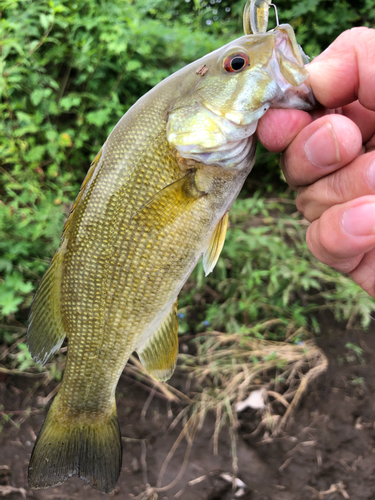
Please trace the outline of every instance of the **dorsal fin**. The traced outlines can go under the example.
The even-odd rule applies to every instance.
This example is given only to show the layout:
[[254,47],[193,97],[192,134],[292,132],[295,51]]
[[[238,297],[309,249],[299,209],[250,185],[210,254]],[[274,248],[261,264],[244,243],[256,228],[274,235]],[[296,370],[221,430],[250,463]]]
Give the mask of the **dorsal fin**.
[[229,212],[226,212],[219,222],[214,231],[212,235],[207,249],[204,254],[203,259],[203,265],[205,272],[206,277],[214,269],[223,247],[228,226]]
[[45,273],[38,287],[32,303],[29,316],[27,336],[27,342],[30,353],[35,360],[43,365],[47,362],[60,347],[66,336],[60,306],[60,290],[63,264],[64,242],[55,255],[49,267]]
[[177,299],[170,311],[157,331],[143,344],[137,348],[137,352],[143,365],[153,378],[157,380],[164,381],[168,380],[172,375],[174,371],[177,359],[178,351],[178,332],[177,309]]
[[63,230],[62,237],[64,236],[73,216],[74,211],[82,196],[85,187],[89,181],[92,177],[95,170],[99,162],[102,155],[102,148],[96,156],[92,162],[84,180],[80,188],[79,192],[73,205],[70,211],[68,218],[65,223]]

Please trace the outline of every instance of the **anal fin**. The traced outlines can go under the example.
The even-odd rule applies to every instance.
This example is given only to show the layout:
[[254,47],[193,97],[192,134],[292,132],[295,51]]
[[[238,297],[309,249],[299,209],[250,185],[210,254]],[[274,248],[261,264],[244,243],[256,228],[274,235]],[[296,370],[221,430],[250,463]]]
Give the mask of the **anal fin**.
[[215,266],[222,250],[224,243],[228,226],[229,212],[226,212],[219,222],[214,231],[211,237],[208,248],[204,254],[203,259],[203,265],[206,277],[210,273],[211,273]]
[[172,375],[174,371],[177,359],[178,351],[178,332],[177,309],[177,301],[172,305],[172,309],[156,332],[143,344],[137,348],[137,352],[143,365],[153,378],[157,380],[164,381],[168,380]]

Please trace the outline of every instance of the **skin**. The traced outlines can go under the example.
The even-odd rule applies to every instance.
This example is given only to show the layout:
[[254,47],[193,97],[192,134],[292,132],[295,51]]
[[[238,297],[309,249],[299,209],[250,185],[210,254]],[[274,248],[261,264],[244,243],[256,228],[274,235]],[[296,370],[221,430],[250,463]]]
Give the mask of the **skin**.
[[270,110],[260,121],[257,132],[260,140],[270,152],[283,152],[281,163],[287,182],[297,193],[296,204],[298,209],[311,223],[307,232],[307,244],[312,253],[322,262],[340,271],[347,273],[371,296],[375,298],[375,93],[374,89],[375,73],[375,29],[354,28],[340,35],[331,46],[309,64],[310,81],[315,97],[325,108],[311,114],[295,110]]

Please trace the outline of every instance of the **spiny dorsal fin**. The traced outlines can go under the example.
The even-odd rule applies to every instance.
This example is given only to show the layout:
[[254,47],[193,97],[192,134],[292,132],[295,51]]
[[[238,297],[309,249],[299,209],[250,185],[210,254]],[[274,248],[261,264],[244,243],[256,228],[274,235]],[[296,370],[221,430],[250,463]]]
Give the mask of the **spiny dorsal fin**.
[[209,245],[203,256],[203,265],[205,272],[206,277],[214,269],[223,247],[228,226],[229,212],[226,212],[219,222],[215,229],[213,234],[210,240]]
[[31,306],[28,323],[27,342],[30,353],[35,360],[43,365],[47,362],[60,347],[66,336],[60,308],[60,289],[63,264],[64,242],[55,255],[49,267],[45,273],[38,287]]
[[101,149],[96,156],[91,164],[89,169],[83,182],[80,188],[79,192],[75,201],[70,211],[68,218],[65,223],[63,230],[62,236],[63,238],[72,218],[74,211],[82,196],[85,187],[89,181],[92,177],[95,170],[99,162],[102,155],[102,149]]
[[172,305],[172,309],[156,332],[143,344],[137,348],[137,352],[143,365],[153,378],[157,380],[164,381],[168,380],[172,375],[174,371],[177,359],[178,351],[178,332],[177,309],[177,301]]

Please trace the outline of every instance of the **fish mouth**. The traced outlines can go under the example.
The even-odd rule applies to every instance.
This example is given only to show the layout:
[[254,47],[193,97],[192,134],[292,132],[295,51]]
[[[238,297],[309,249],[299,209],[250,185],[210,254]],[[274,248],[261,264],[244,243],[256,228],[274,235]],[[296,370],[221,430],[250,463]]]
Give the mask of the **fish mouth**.
[[293,29],[288,25],[281,25],[275,29],[275,39],[274,60],[278,64],[271,64],[269,68],[271,77],[277,84],[281,92],[278,93],[278,97],[271,103],[271,108],[289,108],[300,109],[306,111],[310,111],[316,108],[318,104],[314,96],[309,83],[309,75],[304,65],[306,61],[307,57],[297,43]]
[[207,103],[202,103],[206,108],[217,116],[238,127],[248,127],[248,130],[252,130],[251,124],[254,127],[254,131],[247,133],[246,132],[246,136],[252,135],[255,131],[257,124],[258,120],[264,115],[269,108],[271,104],[266,103],[255,110],[251,111],[243,111],[231,110],[223,112],[214,107]]
[[300,101],[303,105],[304,102],[304,107],[298,109],[302,109],[306,111],[310,111],[316,108],[319,104],[315,97],[311,88],[310,87],[310,91],[307,95],[303,96],[299,96]]
[[287,90],[282,94],[281,98],[271,105],[270,108],[283,109],[297,109],[305,111],[311,111],[317,107],[318,103],[311,89],[307,84],[302,84],[299,89],[293,88],[293,87]]

